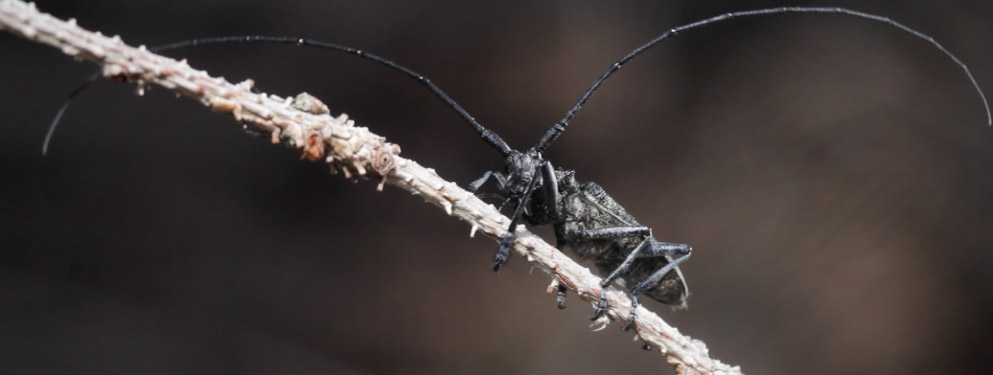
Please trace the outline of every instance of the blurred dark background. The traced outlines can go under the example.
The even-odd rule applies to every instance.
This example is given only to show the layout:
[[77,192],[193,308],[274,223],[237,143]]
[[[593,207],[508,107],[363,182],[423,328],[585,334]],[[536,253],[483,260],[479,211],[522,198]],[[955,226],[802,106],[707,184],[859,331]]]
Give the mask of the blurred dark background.
[[[495,242],[468,238],[469,227],[395,187],[376,194],[373,181],[349,182],[290,151],[244,135],[235,122],[155,87],[139,98],[132,87],[100,80],[68,110],[47,158],[39,154],[46,128],[64,96],[95,69],[54,50],[4,34],[0,36],[0,114],[0,373],[204,374],[505,374],[632,374],[673,372],[658,354],[645,352],[616,326],[592,334],[587,327],[591,308],[574,297],[562,312],[544,289],[550,280],[515,257],[499,275],[488,271]],[[712,354],[753,374],[831,373],[854,374],[988,373],[993,367],[993,193],[993,129],[986,126],[982,105],[960,69],[927,43],[886,25],[835,15],[789,15],[737,20],[680,35],[632,62],[605,85],[546,155],[554,162],[602,185],[662,240],[689,243],[697,250],[684,268],[693,295],[685,312],[652,302],[648,305],[683,332],[707,342]],[[537,2],[403,1],[87,1],[40,1],[40,9],[136,44],[154,45],[197,37],[248,34],[303,36],[359,47],[396,60],[430,77],[481,121],[520,149],[532,145],[614,59],[673,26],[729,11],[784,5],[826,5],[822,2],[732,1]],[[414,81],[355,57],[293,47],[232,45],[169,52],[232,82],[252,77],[261,91],[287,96],[307,91],[403,147],[403,155],[435,168],[448,179],[465,183],[504,163],[455,115]],[[993,6],[989,1],[829,2],[887,16],[934,36],[970,66],[982,87],[993,91]]]

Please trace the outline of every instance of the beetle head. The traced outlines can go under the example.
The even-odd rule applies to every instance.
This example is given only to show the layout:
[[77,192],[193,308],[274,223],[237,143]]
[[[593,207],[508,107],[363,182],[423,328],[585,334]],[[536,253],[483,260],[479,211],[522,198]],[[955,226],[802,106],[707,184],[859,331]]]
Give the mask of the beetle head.
[[[544,162],[539,152],[533,149],[530,149],[524,153],[514,151],[509,154],[506,160],[506,174],[508,179],[505,187],[509,196],[513,198],[521,198],[534,178],[542,178],[535,173],[541,166]],[[541,181],[536,181],[536,190]]]

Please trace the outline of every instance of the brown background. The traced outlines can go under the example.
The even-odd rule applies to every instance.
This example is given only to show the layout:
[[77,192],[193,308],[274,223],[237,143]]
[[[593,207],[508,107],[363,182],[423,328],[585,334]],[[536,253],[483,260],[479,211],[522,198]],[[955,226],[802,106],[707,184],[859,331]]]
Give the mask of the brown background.
[[[574,297],[562,312],[543,291],[549,280],[515,257],[499,275],[488,271],[494,242],[467,238],[468,227],[394,187],[377,194],[371,182],[350,183],[291,152],[241,134],[236,123],[156,88],[138,98],[131,87],[100,81],[69,110],[46,159],[39,152],[45,128],[65,94],[94,69],[47,48],[0,34],[0,114],[0,373],[207,374],[341,373],[346,374],[613,374],[672,373],[658,355],[644,352],[615,326],[593,334],[586,328],[591,309]],[[655,302],[648,305],[686,334],[705,340],[715,356],[755,374],[840,373],[989,373],[993,359],[993,251],[993,130],[985,126],[982,107],[961,71],[927,43],[884,25],[839,16],[793,15],[734,21],[682,35],[629,64],[603,88],[546,156],[603,186],[663,240],[690,243],[697,252],[683,268],[693,293],[689,310],[675,312]],[[612,60],[670,27],[728,11],[782,5],[778,2],[630,2],[623,6],[586,2],[367,1],[356,5],[317,1],[86,1],[41,2],[40,8],[136,44],[154,45],[201,36],[260,34],[312,37],[368,49],[423,72],[515,147],[526,148],[565,111]],[[306,90],[403,146],[403,154],[435,168],[445,177],[465,183],[503,163],[456,116],[413,81],[354,57],[284,46],[224,46],[172,52],[233,81],[253,77],[262,91],[288,96]],[[988,1],[841,2],[830,2],[894,18],[935,37],[970,65],[983,87],[993,91],[993,8]]]

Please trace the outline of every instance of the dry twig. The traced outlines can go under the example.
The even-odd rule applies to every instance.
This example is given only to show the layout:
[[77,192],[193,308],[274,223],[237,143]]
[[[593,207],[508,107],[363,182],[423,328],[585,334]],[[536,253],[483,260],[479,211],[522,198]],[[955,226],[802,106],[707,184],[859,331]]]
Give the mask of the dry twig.
[[[30,40],[58,48],[68,55],[102,65],[104,76],[117,80],[135,82],[140,87],[149,84],[156,84],[200,102],[215,111],[231,115],[240,123],[249,123],[271,133],[273,142],[302,150],[302,158],[329,163],[348,177],[355,175],[380,179],[387,183],[421,196],[428,202],[465,221],[492,238],[501,238],[510,221],[492,206],[415,162],[398,156],[400,148],[362,127],[357,127],[343,114],[337,117],[329,116],[326,106],[305,94],[292,99],[251,92],[251,81],[234,84],[192,68],[184,61],[178,61],[125,45],[119,37],[108,37],[76,27],[75,20],[63,21],[39,12],[33,4],[16,0],[2,0],[0,4],[0,27]],[[636,325],[637,337],[663,353],[679,374],[740,374],[740,368],[728,365],[710,357],[704,343],[681,334],[650,311],[639,306]],[[555,283],[563,284],[593,305],[599,298],[601,279],[538,237],[523,229],[519,229],[514,251],[536,267],[550,275]],[[628,296],[614,288],[607,290],[609,307],[605,316],[614,321],[623,324],[631,306]],[[610,324],[605,317],[601,325]]]

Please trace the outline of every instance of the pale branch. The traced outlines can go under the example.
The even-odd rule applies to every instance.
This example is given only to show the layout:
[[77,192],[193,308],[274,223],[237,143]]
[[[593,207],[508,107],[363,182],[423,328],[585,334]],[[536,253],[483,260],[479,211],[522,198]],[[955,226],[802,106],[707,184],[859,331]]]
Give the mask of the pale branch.
[[[421,196],[428,202],[471,224],[474,232],[478,230],[495,239],[504,236],[510,221],[494,207],[456,185],[441,178],[434,170],[399,156],[400,148],[362,127],[357,127],[343,114],[337,117],[329,116],[326,106],[305,93],[293,99],[251,92],[251,80],[234,84],[192,68],[184,61],[178,61],[151,53],[143,47],[135,48],[125,45],[119,37],[108,37],[77,27],[75,20],[63,21],[38,11],[34,5],[17,0],[1,0],[0,5],[0,27],[24,38],[58,48],[68,55],[102,65],[105,77],[136,83],[140,87],[153,83],[200,102],[215,111],[231,115],[240,123],[253,125],[271,134],[273,142],[302,150],[305,159],[330,163],[333,170],[340,169],[348,177],[355,175],[374,178]],[[685,336],[644,307],[639,307],[634,328],[639,339],[662,352],[679,374],[741,374],[740,367],[728,365],[710,357],[704,343]],[[601,289],[600,278],[527,230],[518,227],[514,251],[535,267],[551,275],[554,284],[564,285],[593,305],[599,300]],[[598,322],[602,326],[608,325],[610,320],[623,325],[630,310],[631,302],[623,292],[611,287],[607,292],[609,304],[605,318]]]

